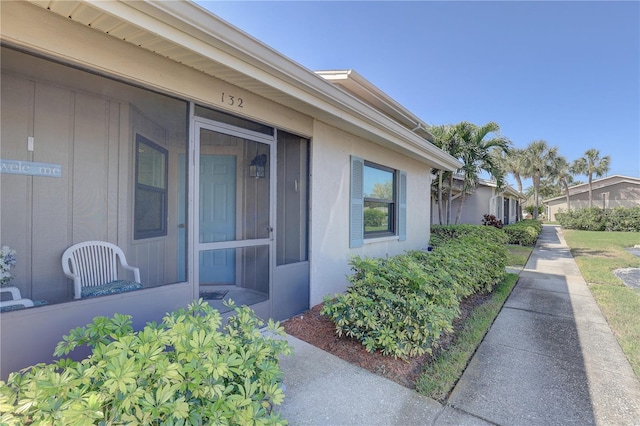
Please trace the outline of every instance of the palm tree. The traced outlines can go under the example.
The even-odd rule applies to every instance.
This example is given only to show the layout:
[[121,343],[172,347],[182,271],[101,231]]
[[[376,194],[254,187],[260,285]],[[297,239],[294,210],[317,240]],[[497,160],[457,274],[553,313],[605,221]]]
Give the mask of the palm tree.
[[575,183],[573,177],[575,173],[574,168],[568,162],[565,157],[559,156],[557,162],[556,169],[553,174],[552,179],[555,183],[561,185],[566,197],[567,209],[570,210],[569,186]]
[[[453,179],[453,173],[442,170],[436,170],[437,180],[437,199],[439,224],[444,224],[444,214],[449,211]],[[457,150],[455,139],[455,135],[453,131],[453,126],[449,125],[439,125],[437,126],[432,126],[429,130],[434,137],[434,144],[444,151],[449,153]],[[443,198],[445,187],[445,180],[449,182],[447,193],[447,203],[445,207],[443,202]]]
[[511,148],[502,156],[503,166],[508,173],[511,173],[516,181],[518,191],[522,194],[522,177],[524,173],[524,150],[519,148]]
[[542,140],[538,140],[530,143],[524,153],[524,172],[523,177],[532,178],[534,190],[534,200],[535,204],[534,215],[534,219],[538,219],[539,201],[539,193],[541,178],[553,175],[558,166],[558,147],[549,147],[546,141]]
[[609,170],[610,156],[608,155],[601,157],[599,150],[591,148],[587,150],[582,158],[575,160],[572,166],[576,174],[586,175],[588,177],[589,195],[589,207],[592,207],[592,185],[593,175],[599,178],[606,175]]
[[[499,159],[505,172],[512,174],[516,181],[518,192],[523,194],[522,177],[524,174],[524,150],[519,148],[511,148],[502,155],[501,155]],[[520,204],[520,211],[516,212],[519,221],[522,217],[522,207]]]
[[[461,197],[456,216],[455,223],[459,222],[465,200],[467,195],[474,192],[478,182],[478,176],[481,171],[486,171],[497,181],[498,189],[504,185],[504,173],[500,163],[496,158],[509,150],[510,141],[498,134],[500,129],[497,123],[490,122],[482,126],[478,126],[467,122],[461,122],[455,126],[460,142],[460,148],[459,159],[463,162],[462,172],[464,177]],[[499,135],[489,139],[484,139],[491,133]]]

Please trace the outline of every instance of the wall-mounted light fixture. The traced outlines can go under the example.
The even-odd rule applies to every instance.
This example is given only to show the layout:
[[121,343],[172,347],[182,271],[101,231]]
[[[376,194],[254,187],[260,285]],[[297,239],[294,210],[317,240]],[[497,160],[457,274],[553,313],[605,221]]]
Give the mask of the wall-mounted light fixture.
[[256,156],[251,162],[249,168],[249,176],[257,179],[265,177],[265,171],[267,160],[267,154],[261,154]]

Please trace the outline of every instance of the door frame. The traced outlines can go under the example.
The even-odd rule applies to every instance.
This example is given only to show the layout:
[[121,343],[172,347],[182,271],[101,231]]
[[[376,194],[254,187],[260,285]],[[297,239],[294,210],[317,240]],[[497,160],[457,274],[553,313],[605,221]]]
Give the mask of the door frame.
[[[268,246],[269,256],[269,295],[268,300],[251,306],[258,316],[268,319],[271,315],[271,309],[274,287],[273,278],[275,263],[274,241],[276,223],[276,181],[277,147],[275,134],[269,135],[192,115],[190,129],[189,170],[189,204],[192,208],[188,215],[190,223],[187,250],[189,261],[188,276],[189,282],[193,283],[193,297],[195,301],[200,297],[199,270],[199,253],[204,250],[241,248],[256,246]],[[200,206],[199,193],[199,186],[200,133],[201,129],[238,137],[256,142],[265,144],[269,146],[269,213],[269,226],[271,230],[267,238],[206,243],[199,243],[199,210]]]

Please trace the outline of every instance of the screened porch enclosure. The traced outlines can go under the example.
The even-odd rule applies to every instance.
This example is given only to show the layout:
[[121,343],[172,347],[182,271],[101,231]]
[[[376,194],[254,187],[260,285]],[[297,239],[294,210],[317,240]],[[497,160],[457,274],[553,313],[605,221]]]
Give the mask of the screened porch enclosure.
[[[2,118],[1,127],[2,147],[0,154],[3,162],[44,163],[55,165],[60,171],[58,176],[1,173],[1,244],[15,249],[17,260],[10,285],[20,288],[22,296],[47,305],[70,301],[73,297],[72,285],[62,272],[61,257],[64,250],[75,243],[91,240],[110,241],[124,250],[129,264],[139,267],[144,288],[185,281],[187,255],[177,249],[185,244],[187,223],[178,215],[186,202],[177,195],[185,190],[178,186],[187,170],[179,166],[179,159],[188,153],[188,103],[3,47],[2,52]],[[123,279],[134,279],[121,271]]]
[[[62,252],[76,243],[95,240],[113,243],[124,251],[128,264],[139,268],[142,290],[183,283],[183,292],[193,299],[202,297],[215,307],[227,312],[222,302],[229,299],[254,307],[260,316],[283,319],[309,307],[308,209],[309,187],[309,140],[266,125],[8,48],[2,47],[2,116],[1,233],[0,244],[9,246],[18,253],[11,284],[20,290],[22,297],[34,300],[39,307],[74,301],[73,282],[64,275],[61,263]],[[51,165],[60,173],[45,175],[7,173],[5,165],[14,162]],[[134,280],[126,271],[120,271],[119,280]]]

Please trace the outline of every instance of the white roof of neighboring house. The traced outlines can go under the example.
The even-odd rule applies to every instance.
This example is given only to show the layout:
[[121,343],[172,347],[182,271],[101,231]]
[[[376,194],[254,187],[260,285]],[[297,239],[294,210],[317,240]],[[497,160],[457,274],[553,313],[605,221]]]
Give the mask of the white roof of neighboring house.
[[[638,178],[620,175],[614,175],[599,179],[597,179],[592,181],[592,189],[594,190],[621,183],[629,183],[637,185],[640,185],[640,178]],[[589,183],[583,183],[569,187],[569,194],[570,196],[587,192],[589,191]],[[564,194],[556,197],[543,200],[545,203],[550,201],[561,200],[559,199],[565,200],[566,196]]]
[[[408,156],[436,168],[455,170],[462,166],[459,161],[426,140],[426,135],[412,131],[398,116],[404,114],[408,120],[415,117],[386,95],[381,97],[393,108],[383,109],[373,100],[365,102],[228,23],[191,1],[117,1],[53,0],[49,1],[29,0],[32,4],[49,10],[75,22],[105,33],[252,92],[341,129]],[[11,34],[20,34],[13,19],[2,19],[2,41],[21,47],[37,46],[38,42],[24,37],[13,38]],[[74,52],[65,52],[67,60],[74,61]],[[80,65],[95,67],[97,64],[83,64],[77,59]],[[372,93],[382,94],[377,88]],[[123,74],[122,78],[134,78]],[[374,86],[363,84],[369,88]]]

